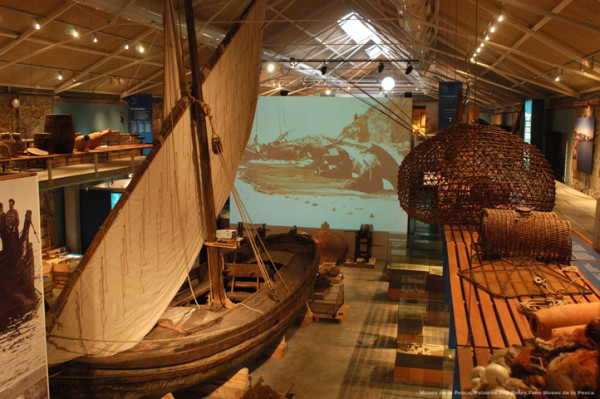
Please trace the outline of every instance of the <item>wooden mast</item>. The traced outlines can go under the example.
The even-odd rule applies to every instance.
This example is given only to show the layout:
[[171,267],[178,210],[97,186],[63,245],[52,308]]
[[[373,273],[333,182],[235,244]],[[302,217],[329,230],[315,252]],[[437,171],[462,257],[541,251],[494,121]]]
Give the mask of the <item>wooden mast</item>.
[[[216,217],[210,160],[208,137],[207,138],[206,116],[200,103],[203,99],[202,88],[201,84],[205,77],[200,73],[192,0],[185,0],[185,8],[192,77],[192,95],[194,99],[192,109],[192,129],[196,132],[195,151],[199,157],[200,166],[196,158],[195,167],[201,179],[201,204],[203,209],[206,235],[206,241],[211,242],[216,241]],[[218,248],[207,246],[208,260],[208,269],[210,280],[211,304],[213,308],[220,308],[225,307],[228,301],[224,289],[222,271]]]

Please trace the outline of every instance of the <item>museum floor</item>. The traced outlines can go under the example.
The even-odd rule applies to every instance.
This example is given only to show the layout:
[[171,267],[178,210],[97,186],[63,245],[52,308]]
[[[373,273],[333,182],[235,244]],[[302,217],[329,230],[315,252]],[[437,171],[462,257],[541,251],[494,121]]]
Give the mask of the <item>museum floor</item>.
[[[354,399],[438,397],[451,397],[451,392],[439,391],[437,395],[432,395],[432,388],[398,384],[393,383],[395,358],[397,345],[396,340],[398,321],[398,302],[387,300],[388,283],[385,279],[385,262],[379,260],[374,269],[366,269],[343,267],[345,302],[351,306],[349,313],[341,323],[329,320],[323,320],[305,327],[295,326],[287,335],[288,352],[282,360],[261,358],[250,370],[253,383],[262,376],[264,383],[282,393],[292,384],[297,398],[326,399]],[[593,239],[593,228],[596,200],[557,181],[557,194],[555,212],[562,218],[570,220],[574,228],[589,240]],[[429,327],[424,330],[424,344],[447,344],[447,329],[443,327]],[[181,398],[176,394],[175,399]]]

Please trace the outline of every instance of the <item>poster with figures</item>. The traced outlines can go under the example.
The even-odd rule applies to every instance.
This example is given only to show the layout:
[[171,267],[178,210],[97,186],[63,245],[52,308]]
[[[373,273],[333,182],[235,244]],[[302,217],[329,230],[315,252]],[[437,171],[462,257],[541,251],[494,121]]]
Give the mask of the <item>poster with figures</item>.
[[0,175],[0,282],[2,297],[0,301],[0,362],[2,369],[0,376],[0,398],[16,398],[31,399],[48,398],[48,387],[43,291],[38,184],[36,174]]

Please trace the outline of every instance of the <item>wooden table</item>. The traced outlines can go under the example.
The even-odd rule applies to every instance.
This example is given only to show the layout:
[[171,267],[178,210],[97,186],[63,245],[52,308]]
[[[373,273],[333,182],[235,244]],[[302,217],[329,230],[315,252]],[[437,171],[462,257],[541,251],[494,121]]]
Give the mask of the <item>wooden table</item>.
[[[518,311],[519,303],[532,297],[526,296],[511,298],[504,298],[491,295],[459,275],[459,271],[479,266],[485,262],[475,248],[474,244],[478,237],[476,231],[468,227],[451,227],[445,226],[445,234],[454,321],[457,346],[456,350],[460,384],[455,390],[468,391],[471,387],[470,373],[474,365],[487,365],[494,349],[504,348],[513,345],[524,345],[526,340],[533,338],[526,316]],[[563,299],[570,302],[589,302],[600,301],[600,293],[580,272],[561,272],[566,276],[577,276],[591,293],[586,295],[566,295]],[[550,267],[560,272],[559,265],[550,265]]]

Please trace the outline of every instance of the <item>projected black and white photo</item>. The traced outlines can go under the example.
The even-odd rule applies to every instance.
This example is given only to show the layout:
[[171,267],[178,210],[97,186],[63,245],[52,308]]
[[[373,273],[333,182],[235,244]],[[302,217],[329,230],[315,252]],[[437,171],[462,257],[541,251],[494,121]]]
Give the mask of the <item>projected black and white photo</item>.
[[[235,183],[254,222],[282,226],[318,227],[326,220],[332,228],[356,230],[362,224],[373,224],[374,230],[402,232],[406,230],[407,217],[398,204],[396,191],[398,166],[410,149],[410,127],[412,119],[412,102],[410,98],[378,99],[378,103],[350,97],[259,97],[252,134],[243,156]],[[241,220],[238,210],[232,205],[231,220],[234,224]]]
[[24,398],[39,399],[48,397],[46,359],[45,322],[43,299],[42,265],[41,254],[38,184],[35,174],[20,178],[9,176],[0,179],[0,266],[2,278],[0,282],[2,297],[0,304],[0,362],[4,370],[0,375],[0,398]]

